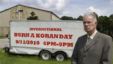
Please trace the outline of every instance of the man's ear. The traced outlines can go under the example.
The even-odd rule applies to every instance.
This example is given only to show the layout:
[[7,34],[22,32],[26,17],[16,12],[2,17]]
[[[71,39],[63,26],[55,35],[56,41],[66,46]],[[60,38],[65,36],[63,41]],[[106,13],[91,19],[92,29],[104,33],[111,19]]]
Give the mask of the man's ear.
[[98,23],[99,22],[95,22],[97,28]]
[[94,23],[97,25],[97,22]]

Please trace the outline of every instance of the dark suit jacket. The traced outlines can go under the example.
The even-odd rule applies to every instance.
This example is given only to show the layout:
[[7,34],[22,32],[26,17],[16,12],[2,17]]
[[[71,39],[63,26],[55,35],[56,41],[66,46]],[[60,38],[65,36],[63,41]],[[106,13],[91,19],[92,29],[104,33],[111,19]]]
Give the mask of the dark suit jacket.
[[113,56],[111,56],[112,50],[112,42],[113,44],[112,39],[110,36],[97,32],[91,43],[86,46],[85,44],[86,44],[87,39],[87,35],[81,36],[83,37],[78,38],[77,42],[73,51],[72,58],[72,64],[113,64],[111,63],[112,59],[111,57]]

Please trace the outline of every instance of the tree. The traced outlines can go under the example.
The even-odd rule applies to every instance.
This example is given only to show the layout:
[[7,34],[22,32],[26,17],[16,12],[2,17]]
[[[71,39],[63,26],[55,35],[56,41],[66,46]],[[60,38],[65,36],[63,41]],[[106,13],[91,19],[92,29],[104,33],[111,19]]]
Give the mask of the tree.
[[73,17],[65,16],[63,16],[59,19],[64,20],[73,20]]
[[77,19],[78,20],[83,20],[83,16],[80,15]]
[[109,33],[113,38],[113,15],[112,13],[109,17],[110,22],[109,29],[110,30]]
[[26,19],[29,20],[38,20],[38,18],[35,13],[36,12],[31,12],[31,16]]
[[99,16],[98,21],[97,29],[101,32],[109,35],[113,37],[113,21],[111,19],[111,15],[110,17],[104,16]]
[[113,21],[113,15],[112,13],[109,17],[110,20]]

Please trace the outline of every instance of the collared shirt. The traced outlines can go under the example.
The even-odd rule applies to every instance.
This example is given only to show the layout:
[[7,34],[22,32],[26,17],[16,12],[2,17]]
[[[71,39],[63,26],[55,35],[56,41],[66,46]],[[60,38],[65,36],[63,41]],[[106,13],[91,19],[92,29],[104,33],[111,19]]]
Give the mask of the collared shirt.
[[87,35],[87,41],[86,45],[90,44],[93,39],[95,36],[97,32],[97,30],[95,30],[93,34],[91,36]]
[[93,34],[90,36],[88,35],[89,38],[93,39],[97,32],[97,30],[95,30]]

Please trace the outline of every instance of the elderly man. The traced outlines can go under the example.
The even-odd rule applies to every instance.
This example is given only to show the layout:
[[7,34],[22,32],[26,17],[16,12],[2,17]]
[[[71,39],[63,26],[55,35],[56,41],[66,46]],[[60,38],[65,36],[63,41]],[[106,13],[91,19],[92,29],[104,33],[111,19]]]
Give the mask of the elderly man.
[[72,64],[112,64],[111,62],[112,60],[111,55],[112,51],[111,53],[112,49],[111,51],[112,47],[112,38],[109,36],[101,33],[97,31],[96,27],[97,25],[97,18],[95,13],[93,12],[89,12],[91,13],[88,13],[83,16],[83,20],[84,30],[85,30],[87,34],[83,35],[84,36],[79,37],[76,43],[75,47],[73,51],[72,58]]

